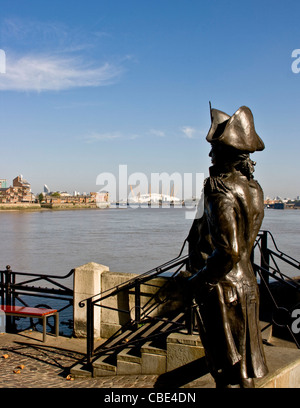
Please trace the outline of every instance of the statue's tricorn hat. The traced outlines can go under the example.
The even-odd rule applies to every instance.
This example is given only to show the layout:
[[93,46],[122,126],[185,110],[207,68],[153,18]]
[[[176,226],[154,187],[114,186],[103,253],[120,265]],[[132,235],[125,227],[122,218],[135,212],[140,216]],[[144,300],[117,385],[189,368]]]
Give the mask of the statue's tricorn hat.
[[240,151],[251,153],[263,150],[265,146],[261,138],[256,134],[252,112],[248,107],[244,106],[240,107],[231,117],[222,111],[216,109],[212,109],[210,104],[211,122],[211,126],[206,139],[209,142],[213,144],[217,143],[232,147]]

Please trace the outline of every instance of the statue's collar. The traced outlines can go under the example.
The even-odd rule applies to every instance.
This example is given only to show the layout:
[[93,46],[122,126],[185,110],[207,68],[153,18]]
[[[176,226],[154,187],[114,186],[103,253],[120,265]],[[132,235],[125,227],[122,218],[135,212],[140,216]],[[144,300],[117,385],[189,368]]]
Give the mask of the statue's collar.
[[233,164],[229,163],[227,164],[223,164],[222,166],[214,165],[210,167],[209,168],[209,172],[211,177],[226,176],[227,176],[232,173],[236,172],[236,170]]

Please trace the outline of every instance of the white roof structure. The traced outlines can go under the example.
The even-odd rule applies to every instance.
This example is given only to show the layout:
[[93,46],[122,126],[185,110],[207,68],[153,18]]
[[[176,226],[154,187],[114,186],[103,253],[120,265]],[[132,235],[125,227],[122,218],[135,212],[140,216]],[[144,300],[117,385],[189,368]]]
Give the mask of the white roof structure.
[[165,194],[153,193],[147,193],[149,194],[144,194],[136,196],[130,197],[127,201],[134,203],[160,203],[158,202],[167,203],[172,203],[170,202],[176,203],[180,203],[181,201],[179,198]]

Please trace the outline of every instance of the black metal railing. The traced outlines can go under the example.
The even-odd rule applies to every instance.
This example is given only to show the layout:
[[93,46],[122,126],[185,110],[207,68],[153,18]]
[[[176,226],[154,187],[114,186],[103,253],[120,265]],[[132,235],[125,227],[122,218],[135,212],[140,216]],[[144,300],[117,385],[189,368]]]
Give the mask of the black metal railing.
[[[155,318],[150,317],[154,311],[165,302],[170,301],[170,291],[167,290],[183,267],[186,267],[189,259],[188,255],[182,256],[186,241],[185,241],[179,254],[176,258],[127,281],[92,297],[82,300],[79,304],[80,307],[86,307],[87,346],[86,350],[87,364],[90,365],[94,356],[96,351],[94,347],[94,311],[96,307],[104,308],[113,310],[119,313],[125,313],[128,317],[128,322],[119,330],[122,331],[127,327],[138,328],[141,323],[147,320],[152,319],[157,321],[159,318],[156,314]],[[130,310],[121,309],[116,307],[111,307],[103,304],[104,301],[125,291],[134,295],[134,307]],[[164,285],[157,285],[151,281],[159,277],[166,277]],[[142,287],[158,288],[153,294],[146,292]],[[142,296],[147,299],[142,306],[141,299]],[[178,323],[178,327],[182,327],[182,323]]]
[[[95,327],[94,322],[95,308],[111,309],[126,316],[126,327],[137,328],[147,320],[151,319],[156,320],[160,318],[158,314],[153,312],[165,303],[172,300],[172,295],[175,291],[170,289],[175,282],[177,291],[181,289],[177,278],[181,269],[188,269],[189,255],[183,255],[186,242],[185,241],[178,256],[167,262],[119,285],[81,301],[79,306],[86,307],[87,342],[86,351],[86,358],[89,365],[97,355],[99,348],[95,349],[94,338]],[[283,272],[279,266],[279,261],[295,270],[300,270],[300,262],[281,251],[277,246],[273,236],[269,231],[260,231],[257,238],[253,249],[252,260],[253,268],[259,284],[263,308],[267,305],[270,311],[270,324],[286,329],[299,349],[299,337],[293,333],[291,316],[293,311],[299,307],[297,301],[288,304],[277,297],[275,283],[279,283],[281,288],[287,288],[295,294],[300,292],[300,283]],[[27,306],[35,306],[56,308],[60,313],[71,309],[73,318],[73,288],[68,287],[65,282],[72,277],[74,270],[63,276],[16,272],[8,265],[5,270],[0,270],[0,296],[1,304],[14,306],[18,303]],[[122,292],[126,292],[134,297],[134,305],[132,309],[109,306],[109,302],[104,302],[112,297],[118,295]],[[184,324],[189,333],[193,332],[195,318],[193,314],[193,304],[185,299],[184,307],[185,317]],[[9,330],[14,327],[15,319],[7,316],[7,329]],[[41,298],[47,299],[51,306],[32,303]],[[157,285],[155,278],[165,278],[164,283]],[[182,328],[182,322],[178,322],[178,328]],[[145,289],[151,287],[152,291]],[[175,323],[172,330],[177,327]],[[125,324],[120,330],[124,330]]]
[[[285,274],[281,271],[277,260],[280,260],[287,264],[291,267],[300,271],[300,263],[299,261],[283,252],[279,249],[271,232],[266,230],[259,231],[259,233],[254,246],[254,251],[258,249],[260,256],[260,265],[265,271],[265,279],[268,284],[272,276],[275,280],[277,277],[282,278],[282,280],[290,279],[290,277]],[[272,250],[271,245],[273,245],[273,249]]]
[[300,348],[300,340],[299,333],[295,333],[292,329],[293,323],[293,311],[300,310],[300,280],[299,276],[290,276],[283,272],[279,265],[279,259],[284,265],[289,265],[293,271],[300,271],[300,262],[280,250],[277,245],[273,236],[270,231],[260,231],[254,246],[254,251],[257,250],[260,257],[260,265],[253,260],[253,267],[259,283],[260,288],[261,306],[261,311],[262,317],[269,321],[269,325],[264,328],[265,329],[271,325],[286,333],[289,335],[289,339],[293,341],[298,348]]
[[[101,351],[101,346],[96,349],[94,347],[94,311],[96,307],[107,308],[128,315],[128,321],[127,326],[138,327],[142,321],[149,318],[151,312],[161,304],[156,300],[159,292],[163,291],[164,286],[157,287],[157,292],[148,298],[150,299],[141,306],[141,296],[148,296],[141,289],[143,285],[151,285],[151,280],[164,275],[169,272],[165,285],[169,285],[184,267],[188,268],[189,255],[181,256],[186,242],[185,241],[178,257],[160,266],[110,289],[80,302],[80,307],[86,306],[87,337],[86,359],[89,366]],[[262,295],[270,298],[273,316],[271,324],[284,327],[290,332],[294,341],[298,348],[300,348],[299,343],[295,335],[291,331],[291,321],[283,321],[282,317],[279,323],[278,315],[281,315],[283,310],[288,310],[287,313],[290,317],[292,310],[298,305],[293,305],[288,309],[275,301],[272,292],[272,283],[275,281],[287,286],[296,292],[300,290],[300,285],[297,281],[292,279],[281,271],[275,259],[279,259],[285,263],[299,270],[300,270],[300,263],[293,258],[279,250],[272,235],[269,231],[260,231],[254,246],[252,258],[253,268],[258,280]],[[102,303],[110,297],[116,296],[123,291],[131,291],[135,298],[134,317],[131,316],[133,310],[125,310],[107,306]],[[185,326],[189,333],[193,332],[195,319],[192,301],[185,306]],[[273,249],[269,246],[270,240],[274,247]],[[254,259],[259,257],[258,264]],[[182,323],[177,327],[182,328]],[[175,270],[171,274],[170,270]],[[124,330],[123,326],[120,331]]]
[[[32,307],[40,307],[53,308],[57,309],[61,316],[68,313],[64,312],[68,309],[73,320],[73,287],[68,287],[65,282],[73,276],[74,269],[64,276],[50,275],[34,273],[17,272],[12,270],[8,264],[5,270],[0,270],[0,299],[1,305],[14,306],[20,305]],[[6,327],[8,331],[15,330],[16,326],[16,318],[6,316]],[[61,323],[70,326],[70,322],[61,321]],[[31,319],[30,327],[34,325],[33,319]]]

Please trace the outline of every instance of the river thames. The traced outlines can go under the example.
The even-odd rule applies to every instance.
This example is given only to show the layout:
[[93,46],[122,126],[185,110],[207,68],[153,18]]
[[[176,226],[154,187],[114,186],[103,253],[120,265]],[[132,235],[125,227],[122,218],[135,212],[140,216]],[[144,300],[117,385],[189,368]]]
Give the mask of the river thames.
[[[128,208],[126,209],[107,209],[81,210],[17,212],[0,212],[0,244],[1,256],[0,269],[4,270],[6,265],[11,265],[12,270],[18,271],[65,276],[71,269],[92,261],[98,263],[109,266],[111,271],[141,273],[153,268],[177,256],[188,233],[192,223],[191,215],[188,220],[186,208]],[[262,228],[271,231],[280,250],[295,258],[300,260],[300,210],[282,210],[266,209]]]

